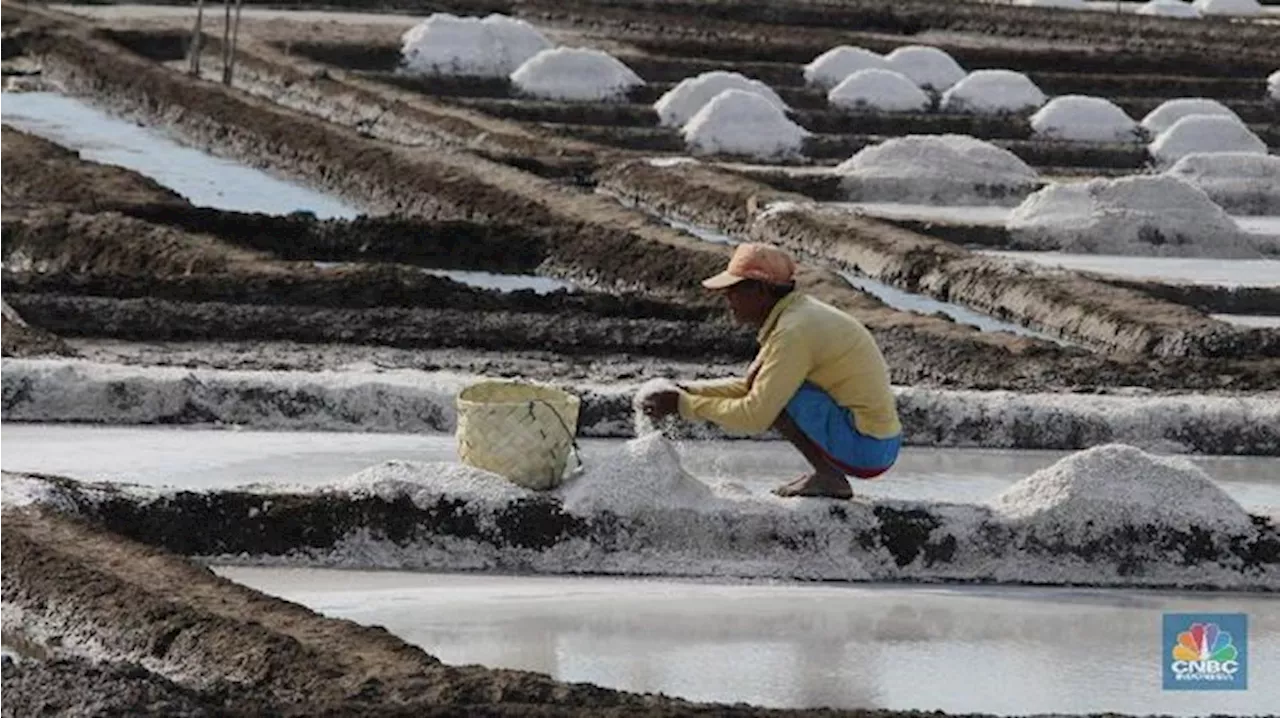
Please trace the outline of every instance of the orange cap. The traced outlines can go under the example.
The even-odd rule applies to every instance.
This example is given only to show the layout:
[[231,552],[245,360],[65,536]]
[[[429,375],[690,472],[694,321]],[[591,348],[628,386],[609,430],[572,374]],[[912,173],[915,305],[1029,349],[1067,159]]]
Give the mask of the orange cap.
[[792,282],[795,269],[795,263],[789,254],[780,248],[768,244],[746,243],[737,246],[725,271],[704,280],[701,285],[709,289],[724,289],[746,279],[751,279],[777,285],[786,285]]

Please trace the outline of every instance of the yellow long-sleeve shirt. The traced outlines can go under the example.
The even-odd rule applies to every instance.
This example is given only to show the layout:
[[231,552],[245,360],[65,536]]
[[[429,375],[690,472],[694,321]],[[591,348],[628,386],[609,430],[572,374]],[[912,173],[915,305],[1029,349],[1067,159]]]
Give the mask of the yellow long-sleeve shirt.
[[894,397],[891,392],[887,365],[871,334],[860,322],[839,309],[796,291],[778,301],[758,333],[759,352],[753,363],[754,381],[749,384],[746,379],[734,379],[689,387],[680,393],[679,408],[683,418],[710,421],[736,433],[757,434],[768,430],[806,379],[828,393],[836,402],[852,411],[857,431],[874,438],[889,438],[902,432]]

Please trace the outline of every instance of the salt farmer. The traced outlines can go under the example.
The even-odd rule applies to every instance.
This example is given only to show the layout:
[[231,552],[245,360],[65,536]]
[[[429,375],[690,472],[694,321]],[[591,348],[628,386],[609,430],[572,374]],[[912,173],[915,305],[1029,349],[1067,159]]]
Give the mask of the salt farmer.
[[885,361],[870,332],[854,317],[795,289],[795,263],[786,251],[767,244],[742,244],[737,247],[726,270],[701,282],[704,287],[724,296],[736,321],[756,328],[760,349],[744,377],[678,387],[679,391],[660,391],[647,397],[643,409],[654,420],[677,413],[686,420],[711,421],[734,433],[760,434],[772,427],[799,450],[814,470],[773,490],[779,496],[850,498],[853,493],[846,476],[870,479],[885,472],[895,463],[901,444],[901,429]]

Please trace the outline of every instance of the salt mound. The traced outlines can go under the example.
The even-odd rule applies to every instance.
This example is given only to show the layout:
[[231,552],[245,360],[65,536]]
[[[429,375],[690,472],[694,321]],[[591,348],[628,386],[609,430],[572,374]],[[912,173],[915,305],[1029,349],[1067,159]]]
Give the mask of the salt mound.
[[1123,444],[1111,444],[1077,452],[1015,484],[997,496],[991,504],[995,514],[1012,523],[1026,525],[1069,541],[1079,541],[1127,527],[1153,527],[1185,532],[1195,530],[1228,535],[1252,534],[1253,528],[1249,514],[1197,466],[1184,458],[1155,456]]
[[1154,136],[1164,131],[1184,117],[1192,115],[1217,115],[1226,116],[1240,121],[1235,112],[1216,100],[1205,98],[1180,98],[1166,101],[1150,112],[1141,120],[1141,125]]
[[915,45],[898,47],[884,58],[889,69],[902,73],[921,87],[941,93],[953,85],[965,76],[965,71],[948,53],[934,47]]
[[1044,104],[1047,98],[1041,90],[1024,74],[1007,70],[979,70],[969,74],[945,92],[941,99],[941,108],[948,112],[982,113],[986,114],[1015,113],[1036,108]]
[[866,69],[851,74],[828,93],[828,102],[834,107],[850,110],[872,110],[886,112],[917,112],[927,110],[931,103],[929,96],[906,76],[894,71],[882,69]]
[[695,114],[681,130],[689,151],[696,153],[744,155],[762,159],[771,159],[798,154],[805,139],[810,133],[790,120],[778,106],[759,94],[741,90],[727,90],[714,98]]
[[459,463],[396,461],[388,461],[361,471],[324,488],[341,491],[356,495],[373,495],[389,501],[401,497],[407,497],[421,508],[429,508],[445,497],[480,503],[506,503],[535,495],[533,491],[519,486],[499,475]]
[[551,43],[538,31],[526,22],[497,14],[485,18],[459,17],[446,13],[435,13],[402,35],[402,62],[405,69],[413,73],[494,77],[507,76],[532,56],[551,47]]
[[1258,257],[1260,253],[1249,238],[1223,209],[1212,202],[1204,192],[1181,180],[1167,175],[1125,177],[1113,180],[1099,179],[1083,182],[1053,184],[1031,195],[1011,213],[1006,226],[1020,247],[1090,254],[1239,258]]
[[888,63],[880,54],[858,47],[843,45],[827,51],[805,66],[804,73],[806,84],[824,89],[830,89],[840,84],[847,78],[857,72],[864,70],[888,70]]
[[1267,145],[1247,127],[1235,119],[1223,116],[1207,115],[1190,115],[1179,120],[1159,135],[1148,147],[1148,151],[1160,166],[1170,166],[1186,155],[1196,153],[1237,152],[1267,154]]
[[1194,7],[1203,15],[1208,16],[1212,15],[1225,16],[1257,16],[1264,12],[1262,6],[1255,0],[1195,0]]
[[559,489],[566,510],[580,514],[591,514],[606,511],[621,515],[633,515],[654,508],[693,508],[707,503],[714,495],[710,488],[684,471],[673,445],[660,434],[652,433],[628,442],[616,452],[589,465],[582,476],[565,484]]
[[1280,101],[1280,69],[1270,75],[1267,80],[1268,84],[1269,95],[1271,99]]
[[1182,158],[1165,173],[1188,182],[1204,191],[1216,203],[1232,214],[1255,215],[1280,215],[1280,157],[1250,153],[1229,153],[1191,154]]
[[1136,13],[1140,15],[1151,16],[1158,16],[1180,18],[1200,18],[1200,11],[1191,4],[1180,0],[1151,0],[1139,7]]
[[886,201],[940,204],[1008,204],[1035,189],[1039,181],[1037,172],[1012,153],[987,142],[960,135],[911,135],[886,141],[863,149],[835,169],[836,174],[842,176],[842,186],[852,201]]
[[1100,142],[1130,142],[1139,139],[1138,125],[1118,106],[1104,98],[1074,95],[1067,95],[1054,98],[1031,116],[1030,121],[1034,134],[1042,138]]
[[632,88],[646,84],[639,76],[624,64],[609,54],[597,50],[582,48],[555,48],[541,51],[521,65],[510,77],[516,88],[527,95],[542,98],[575,101],[610,101],[622,99]]
[[654,105],[662,125],[680,127],[685,125],[710,101],[727,90],[741,90],[759,95],[781,110],[789,109],[785,103],[774,90],[764,83],[734,72],[711,71],[683,80],[661,97]]
[[1086,8],[1084,0],[1015,0],[1015,5],[1038,7],[1063,9],[1082,10]]

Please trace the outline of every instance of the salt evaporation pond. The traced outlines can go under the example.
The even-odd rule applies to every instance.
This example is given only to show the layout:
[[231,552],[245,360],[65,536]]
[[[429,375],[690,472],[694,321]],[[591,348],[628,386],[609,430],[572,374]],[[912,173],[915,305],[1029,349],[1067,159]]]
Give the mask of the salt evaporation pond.
[[[523,290],[529,290],[539,294],[546,294],[562,290],[573,291],[577,288],[574,284],[554,278],[535,275],[507,274],[468,270],[453,270],[419,267],[422,272],[435,276],[443,277],[470,286],[507,293]],[[368,265],[352,262],[336,262],[316,261],[312,264],[318,268],[356,267]]]
[[55,93],[43,92],[22,93],[2,92],[0,96],[3,106],[3,123],[80,152],[85,159],[126,168],[151,178],[197,205],[233,211],[281,214],[297,211],[313,212],[319,218],[350,218],[359,215],[359,210],[332,197],[230,160],[218,158],[199,150],[179,144],[161,131],[115,117],[78,99]]
[[[91,481],[112,481],[195,489],[226,488],[254,483],[312,486],[330,484],[381,462],[392,460],[435,462],[456,460],[455,441],[451,435],[320,432],[284,432],[129,426],[97,426],[6,422],[3,428],[1,467],[6,471],[51,473]],[[1019,480],[1056,462],[1071,452],[907,447],[894,469],[881,480],[858,482],[854,490],[869,497],[964,502],[984,502]],[[735,481],[760,494],[806,470],[802,458],[786,444],[777,441],[685,441],[677,444],[683,466],[700,479]],[[1280,507],[1280,481],[1275,457],[1219,457],[1190,455],[1192,459],[1244,506]],[[621,440],[581,439],[586,464],[606,456]]]
[[[336,617],[384,628],[449,663],[534,670],[568,681],[586,681],[613,688],[667,694],[698,701],[746,702],[773,707],[829,707],[1017,714],[1103,712],[1187,715],[1265,713],[1280,704],[1280,683],[1266,677],[1280,675],[1280,600],[1257,595],[1073,589],[732,584],[600,578],[555,578],[229,567],[216,569],[223,576]],[[1161,618],[1164,612],[1248,612],[1249,690],[1220,693],[1161,690]]]

